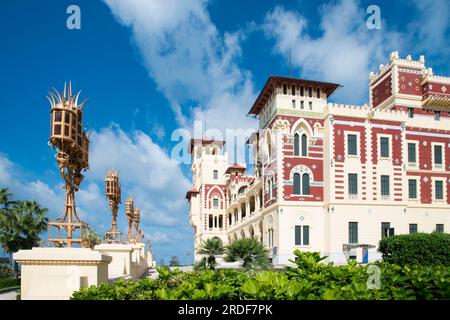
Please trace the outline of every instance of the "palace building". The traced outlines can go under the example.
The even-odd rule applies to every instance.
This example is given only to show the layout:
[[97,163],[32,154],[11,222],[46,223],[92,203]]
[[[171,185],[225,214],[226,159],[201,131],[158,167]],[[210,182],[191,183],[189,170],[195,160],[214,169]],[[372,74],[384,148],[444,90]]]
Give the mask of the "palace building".
[[[255,169],[253,174],[248,173],[245,166],[235,163],[229,166],[227,153],[223,150],[224,142],[211,139],[192,139],[188,150],[192,155],[192,188],[185,194],[190,206],[190,221],[194,229],[196,253],[202,240],[215,237],[225,243],[246,237],[254,237],[264,244],[274,265],[283,265],[294,258],[293,250],[318,251],[335,263],[344,263],[351,258],[364,262],[380,259],[377,247],[380,239],[387,236],[420,232],[447,232],[450,227],[450,77],[437,76],[426,66],[423,55],[417,62],[409,56],[401,60],[396,52],[392,52],[388,64],[379,66],[378,74],[371,73],[369,85],[369,105],[359,106],[328,103],[328,98],[339,88],[339,84],[285,77],[270,76],[249,112],[259,119],[259,131],[251,136],[247,143],[253,145]],[[195,253],[196,262],[202,257]]]

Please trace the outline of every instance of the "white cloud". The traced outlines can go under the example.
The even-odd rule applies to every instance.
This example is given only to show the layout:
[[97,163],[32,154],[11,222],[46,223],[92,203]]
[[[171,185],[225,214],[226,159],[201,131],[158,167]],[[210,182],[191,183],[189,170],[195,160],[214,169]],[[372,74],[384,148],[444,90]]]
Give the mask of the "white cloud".
[[320,12],[320,23],[321,35],[312,38],[308,33],[308,28],[312,21],[308,21],[300,12],[290,11],[278,6],[267,13],[263,27],[266,36],[275,39],[274,52],[284,56],[288,59],[290,47],[292,51],[292,64],[299,68],[303,78],[309,78],[319,80],[336,82],[344,85],[343,90],[337,94],[337,97],[347,103],[362,103],[367,101],[368,83],[368,73],[376,64],[386,60],[389,52],[401,45],[400,39],[396,33],[385,30],[369,30],[366,26],[366,9],[359,6],[356,0],[341,0],[334,4],[322,6]]
[[[141,53],[148,72],[172,106],[179,124],[192,129],[192,119],[203,120],[205,115],[208,128],[214,127],[219,129],[256,127],[256,121],[245,117],[255,96],[250,72],[240,70],[238,63],[241,53],[240,41],[246,36],[242,31],[220,33],[210,18],[207,8],[208,0],[155,0],[151,1],[137,0],[104,0],[111,9],[113,14],[120,23],[132,29],[133,38]],[[204,116],[200,111],[206,111]]]

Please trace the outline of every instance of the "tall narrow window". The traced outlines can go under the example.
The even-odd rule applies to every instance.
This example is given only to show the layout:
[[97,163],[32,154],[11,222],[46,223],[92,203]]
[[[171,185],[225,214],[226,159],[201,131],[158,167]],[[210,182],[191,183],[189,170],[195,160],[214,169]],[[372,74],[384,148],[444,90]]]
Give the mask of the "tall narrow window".
[[434,145],[434,164],[437,165],[442,165],[442,146],[440,145]]
[[439,121],[440,119],[440,115],[441,115],[440,111],[434,111],[434,120]]
[[302,134],[301,139],[301,146],[302,152],[301,152],[303,157],[307,157],[307,149],[308,147],[307,142],[307,138],[306,134]]
[[414,116],[414,109],[412,108],[408,108],[408,109],[407,113],[409,118],[413,118]]
[[409,234],[413,234],[417,233],[418,228],[417,225],[418,224],[409,224]]
[[411,163],[416,163],[416,144],[414,143],[408,143],[408,162]]
[[303,98],[304,94],[304,86],[301,86],[300,89],[300,94]]
[[294,136],[294,156],[299,156],[300,145],[300,141],[299,134],[296,133]]
[[283,94],[285,94],[286,96],[287,92],[287,85],[285,84],[283,84]]
[[436,224],[436,232],[440,233],[444,233],[444,224]]
[[218,198],[214,198],[213,201],[213,207],[214,209],[218,209],[219,207],[219,200]]
[[384,196],[389,196],[390,194],[390,177],[387,175],[382,175],[381,178],[381,195]]
[[417,197],[417,180],[415,179],[409,179],[408,182],[408,195],[409,199],[416,199]]
[[299,173],[294,173],[293,177],[294,191],[293,190],[294,195],[300,195],[301,193],[300,187],[301,181],[301,177]]
[[302,176],[302,194],[305,195],[309,195],[310,193],[310,181],[309,174],[305,173]]
[[358,174],[348,174],[348,191],[349,195],[357,195],[358,193],[357,175]]
[[295,100],[292,100],[292,108],[296,108],[296,104]]
[[213,227],[213,216],[211,215],[209,215],[209,229],[212,229]]
[[303,109],[304,109],[304,101],[301,101],[300,104],[300,108]]
[[318,98],[322,97],[321,96],[321,89],[319,88],[318,87],[316,91],[317,97]]
[[309,110],[312,110],[312,101],[309,101]]
[[443,181],[441,180],[436,180],[435,183],[435,199],[439,200],[443,200]]
[[381,239],[382,239],[389,236],[390,222],[382,222],[381,225]]
[[303,226],[303,245],[309,245],[309,226]]
[[218,179],[218,170],[213,170],[213,179]]
[[294,95],[296,94],[296,90],[295,85],[292,85],[291,90],[291,94]]
[[348,155],[357,155],[357,135],[353,134],[348,134],[347,137],[347,145]]
[[301,245],[301,226],[297,225],[295,227],[295,245]]
[[308,87],[308,96],[311,97],[312,97],[312,87]]
[[383,157],[388,158],[389,156],[389,138],[385,137],[381,137],[380,140],[380,156]]
[[358,243],[358,222],[349,222],[348,228],[349,234],[349,243]]

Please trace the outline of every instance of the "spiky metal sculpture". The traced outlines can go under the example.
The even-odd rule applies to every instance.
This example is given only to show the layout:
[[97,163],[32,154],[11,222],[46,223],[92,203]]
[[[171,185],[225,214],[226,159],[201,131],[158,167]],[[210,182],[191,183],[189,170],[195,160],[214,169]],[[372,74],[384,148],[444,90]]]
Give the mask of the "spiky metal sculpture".
[[[74,96],[72,94],[72,86],[70,82],[68,88],[65,83],[62,95],[53,87],[54,92],[49,92],[48,99],[51,105],[51,132],[49,141],[49,145],[57,151],[56,158],[59,167],[60,173],[65,182],[66,198],[64,216],[48,223],[49,233],[48,240],[58,246],[66,245],[71,248],[74,242],[82,244],[82,238],[89,230],[89,226],[80,220],[76,213],[75,198],[75,192],[79,190],[79,187],[84,177],[81,172],[89,168],[88,158],[89,150],[89,136],[83,128],[82,122],[83,112],[83,108],[88,100],[84,100],[80,105],[78,101],[81,91]],[[58,231],[58,235],[55,239],[51,237],[51,227],[56,227]],[[61,237],[61,228],[66,232],[66,237]],[[75,230],[79,230],[79,236],[74,236]]]
[[127,237],[129,242],[131,243],[135,242],[132,229],[134,220],[135,209],[134,208],[134,202],[133,198],[129,197],[128,197],[125,204],[125,209],[127,217],[128,223],[128,230]]

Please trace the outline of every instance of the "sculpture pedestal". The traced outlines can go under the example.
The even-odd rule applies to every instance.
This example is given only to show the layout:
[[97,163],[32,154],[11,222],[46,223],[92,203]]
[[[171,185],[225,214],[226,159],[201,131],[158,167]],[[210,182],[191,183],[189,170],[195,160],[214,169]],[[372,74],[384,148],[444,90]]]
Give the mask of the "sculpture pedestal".
[[112,261],[112,257],[90,249],[80,248],[34,248],[30,250],[21,250],[14,254],[14,258],[21,266],[21,300],[28,300],[33,299],[52,300],[69,299],[74,291],[78,291],[82,287],[86,287],[108,281],[108,264]]
[[132,256],[132,276],[134,280],[143,276],[147,269],[147,262],[145,258],[145,244],[141,243],[137,243],[131,245],[133,249]]
[[131,244],[102,244],[95,246],[94,250],[110,255],[112,258],[112,260],[108,267],[108,278],[114,278],[121,277],[132,274],[132,253],[134,249]]

